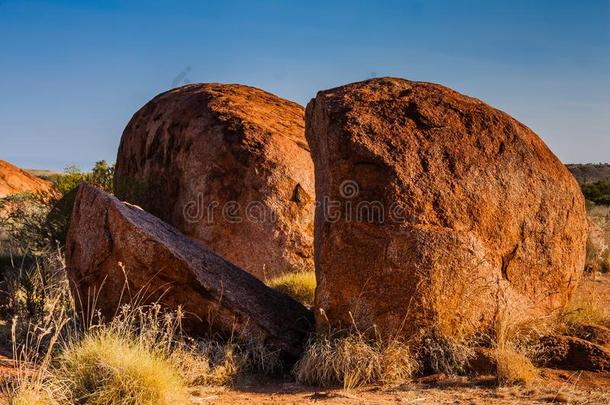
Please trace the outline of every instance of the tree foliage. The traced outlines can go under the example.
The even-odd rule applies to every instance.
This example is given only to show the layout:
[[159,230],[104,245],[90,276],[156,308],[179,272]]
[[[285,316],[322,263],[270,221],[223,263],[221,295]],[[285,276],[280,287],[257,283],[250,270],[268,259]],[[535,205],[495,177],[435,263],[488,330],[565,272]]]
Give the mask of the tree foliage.
[[583,193],[586,199],[600,205],[610,205],[610,179],[605,179],[593,183],[585,184],[581,186]]
[[53,187],[48,191],[37,193],[23,193],[12,195],[0,200],[0,228],[5,234],[13,248],[17,247],[21,251],[29,251],[51,246],[60,247],[64,245],[70,218],[75,199],[78,186],[83,181],[111,193],[113,192],[112,181],[115,167],[102,160],[96,163],[91,171],[85,172],[74,166],[70,166],[65,169],[64,173],[53,178]]

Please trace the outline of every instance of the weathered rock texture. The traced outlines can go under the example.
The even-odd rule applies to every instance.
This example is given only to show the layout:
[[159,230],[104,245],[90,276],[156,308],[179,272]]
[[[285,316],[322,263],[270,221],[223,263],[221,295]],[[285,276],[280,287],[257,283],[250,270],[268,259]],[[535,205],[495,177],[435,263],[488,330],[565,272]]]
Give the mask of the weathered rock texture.
[[138,205],[176,227],[187,235],[203,242],[204,246],[258,277],[271,276],[293,271],[313,270],[313,216],[314,192],[313,165],[304,136],[303,108],[297,104],[249,86],[220,84],[193,84],[172,90],[157,96],[134,115],[123,133],[116,162],[115,189],[120,198]]
[[447,334],[462,335],[491,325],[497,314],[546,315],[562,308],[572,293],[584,266],[587,225],[584,199],[574,178],[535,133],[503,112],[440,85],[383,77],[320,92],[306,108],[306,135],[314,158],[317,200],[321,203],[316,209],[315,257],[318,285],[316,293],[319,321],[337,327],[348,327],[355,321],[362,329],[375,324],[385,333],[411,333],[430,325]]
[[86,311],[93,301],[106,317],[112,316],[121,303],[142,304],[158,302],[172,309],[182,306],[187,316],[186,325],[191,332],[200,335],[218,334],[243,336],[247,338],[260,339],[273,348],[281,350],[285,357],[293,360],[300,353],[304,339],[313,324],[313,317],[307,309],[289,297],[265,286],[261,281],[207,250],[169,225],[137,207],[120,202],[117,198],[83,183],[77,195],[67,239],[66,251],[67,269],[77,300]]
[[5,161],[0,160],[0,198],[13,194],[21,192],[27,192],[36,193],[46,191],[50,189],[50,183],[34,176],[15,166]]
[[601,346],[579,338],[568,336],[547,336],[542,339],[541,344],[541,366],[571,370],[604,371],[610,370],[610,352]]
[[582,339],[601,346],[607,349],[610,349],[610,329],[600,325],[590,324],[574,324],[569,327],[568,331],[568,335]]

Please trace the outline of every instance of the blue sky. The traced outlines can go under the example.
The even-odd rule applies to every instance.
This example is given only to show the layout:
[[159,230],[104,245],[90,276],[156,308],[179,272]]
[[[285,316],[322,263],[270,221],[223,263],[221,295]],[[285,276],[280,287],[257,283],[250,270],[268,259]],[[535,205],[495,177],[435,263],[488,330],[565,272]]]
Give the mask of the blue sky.
[[564,162],[610,162],[610,0],[570,1],[413,0],[409,1],[138,1],[52,1],[0,0],[0,158],[25,167],[60,169],[71,163],[88,169],[96,160],[114,161],[122,130],[135,111],[157,94],[183,82],[235,82],[256,86],[305,105],[319,90],[375,76],[393,76],[440,83],[479,98],[507,112],[535,130]]

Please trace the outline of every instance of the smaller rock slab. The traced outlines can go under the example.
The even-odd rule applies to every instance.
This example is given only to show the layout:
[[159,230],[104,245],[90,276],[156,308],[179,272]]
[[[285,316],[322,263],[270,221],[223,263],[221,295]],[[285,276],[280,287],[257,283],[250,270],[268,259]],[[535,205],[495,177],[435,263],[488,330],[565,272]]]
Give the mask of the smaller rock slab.
[[200,336],[218,335],[242,337],[261,340],[273,349],[280,350],[285,359],[295,360],[302,351],[303,344],[313,324],[313,317],[310,311],[289,297],[266,286],[259,280],[188,238],[174,228],[138,207],[124,203],[109,194],[83,183],[79,187],[68,233],[66,248],[67,270],[76,299],[82,309],[98,308],[105,317],[112,317],[123,303],[146,304],[157,302],[171,309],[182,307],[186,313],[185,325],[190,332]]

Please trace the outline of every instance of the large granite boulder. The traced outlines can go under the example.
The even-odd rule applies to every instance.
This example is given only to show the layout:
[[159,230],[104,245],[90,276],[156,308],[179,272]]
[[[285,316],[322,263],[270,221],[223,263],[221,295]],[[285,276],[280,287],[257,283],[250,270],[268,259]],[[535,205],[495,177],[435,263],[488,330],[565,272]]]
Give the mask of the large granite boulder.
[[91,311],[94,305],[107,319],[115,314],[121,304],[141,305],[157,302],[170,309],[177,309],[180,305],[186,314],[185,325],[191,333],[198,335],[240,336],[249,339],[258,339],[273,348],[281,351],[286,359],[296,359],[313,324],[313,316],[310,311],[289,297],[264,285],[261,281],[206,249],[174,228],[136,206],[120,202],[117,198],[83,183],[78,191],[67,238],[66,251],[67,270],[77,302],[82,310]]
[[355,324],[361,329],[376,325],[381,332],[409,334],[430,327],[452,336],[462,336],[491,327],[496,316],[548,316],[562,309],[569,299],[584,267],[587,224],[584,199],[574,178],[534,132],[505,113],[440,85],[392,78],[379,78],[319,92],[306,108],[306,134],[314,161],[316,182],[315,259],[318,285],[316,293],[317,321],[340,329]]
[[289,272],[313,270],[313,237],[314,191],[313,166],[304,134],[304,112],[301,106],[256,88],[233,84],[191,84],[158,95],[134,115],[124,131],[118,152],[114,182],[118,197],[141,207],[184,232],[229,261],[260,278],[269,277]]

